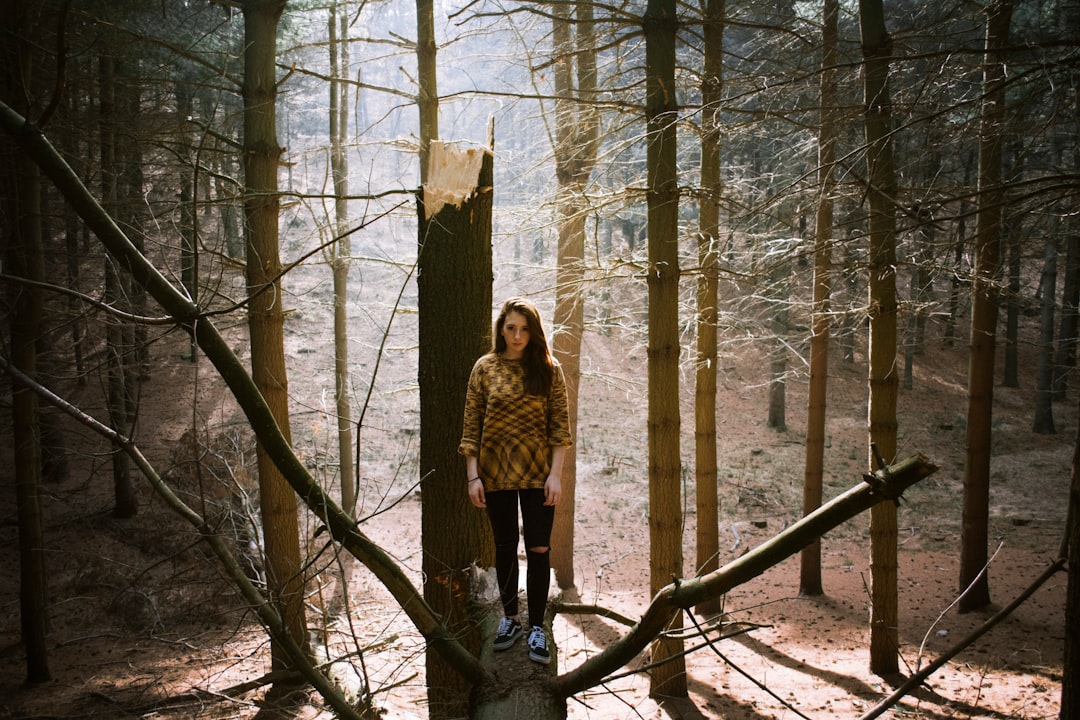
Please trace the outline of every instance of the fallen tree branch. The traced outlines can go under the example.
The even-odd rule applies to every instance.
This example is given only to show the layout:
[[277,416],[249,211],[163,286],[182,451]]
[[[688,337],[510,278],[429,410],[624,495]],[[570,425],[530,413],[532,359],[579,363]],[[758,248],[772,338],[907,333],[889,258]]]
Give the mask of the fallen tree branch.
[[632,627],[636,623],[634,619],[609,608],[594,604],[570,603],[556,600],[549,603],[549,613],[567,615],[592,615],[609,619],[628,627]]
[[655,596],[641,618],[626,635],[570,672],[552,680],[552,691],[565,698],[599,684],[610,674],[627,664],[664,630],[677,612],[694,607],[705,600],[717,597],[750,580],[797,552],[832,529],[881,501],[896,501],[906,489],[938,469],[923,456],[915,456],[866,476],[866,482],[849,490],[792,525],[785,530],[724,567],[698,578],[679,580],[661,589]]

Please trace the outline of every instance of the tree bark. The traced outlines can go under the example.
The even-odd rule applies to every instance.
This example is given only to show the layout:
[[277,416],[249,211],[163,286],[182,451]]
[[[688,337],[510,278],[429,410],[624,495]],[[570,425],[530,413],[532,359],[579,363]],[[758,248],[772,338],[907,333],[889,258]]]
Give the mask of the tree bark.
[[[117,153],[116,81],[115,62],[107,43],[99,60],[99,93],[100,173],[103,201],[111,215],[119,218],[119,163]],[[128,396],[125,355],[130,348],[125,348],[123,320],[111,315],[105,318],[107,385],[106,395],[110,421],[115,429],[122,435],[129,435],[126,397]],[[137,505],[127,456],[113,447],[111,463],[114,491],[113,516],[120,518],[130,518],[136,514]],[[103,272],[105,280],[104,299],[111,306],[126,307],[125,298],[120,278],[112,258],[106,254]]]
[[1078,426],[1074,443],[1065,537],[1068,573],[1066,583],[1065,632],[1063,667],[1061,687],[1060,720],[1068,720],[1080,714],[1080,574],[1077,570],[1080,566],[1080,426]]
[[1036,377],[1035,400],[1032,432],[1039,434],[1055,434],[1053,411],[1054,389],[1054,339],[1055,305],[1057,298],[1058,251],[1056,239],[1050,237],[1046,243],[1042,276],[1042,294]]
[[[45,558],[45,536],[41,502],[42,459],[41,440],[41,418],[37,394],[19,383],[11,384],[12,464],[18,530],[20,638],[26,655],[26,680],[30,683],[43,683],[52,679],[48,659],[48,588]],[[6,161],[5,173],[0,173],[0,250],[5,272],[33,283],[44,284],[45,278],[41,209],[41,174],[33,159],[5,139],[0,145],[0,154]],[[11,36],[0,48],[0,99],[13,104],[29,117],[34,86],[35,56],[30,7],[22,2],[0,7],[0,20]],[[5,349],[14,368],[32,379],[38,377],[38,350],[43,328],[43,291],[36,285],[13,283],[4,297],[10,345]]]
[[768,261],[771,265],[767,294],[770,300],[771,309],[770,326],[771,334],[770,369],[767,426],[779,432],[786,432],[786,383],[788,346],[787,337],[789,326],[790,277],[792,268],[790,242],[777,242],[777,252],[771,252]]
[[[18,524],[19,557],[21,640],[26,653],[26,680],[31,683],[42,683],[51,680],[46,637],[48,622],[48,603],[43,520],[40,495],[42,461],[40,435],[40,415],[36,394],[24,387],[14,384],[12,391],[13,464]],[[5,262],[14,276],[43,284],[45,279],[41,232],[39,171],[29,158],[21,155],[17,162],[17,171],[8,177],[16,181],[3,191],[5,209],[10,211],[2,231],[6,241]],[[11,360],[14,366],[31,377],[37,376],[37,350],[42,324],[42,290],[28,285],[16,288],[12,302],[9,331]]]
[[[120,55],[116,61],[116,104],[117,117],[113,117],[116,145],[117,178],[120,220],[128,229],[128,237],[140,252],[145,252],[148,211],[142,140],[132,129],[142,126],[143,108],[138,58]],[[146,323],[126,322],[122,325],[124,349],[122,358],[124,377],[123,385],[126,420],[130,432],[134,433],[138,414],[139,387],[149,376],[149,343]],[[125,305],[137,316],[146,316],[146,291],[123,273],[120,278]]]
[[419,114],[420,136],[419,161],[421,186],[427,181],[427,174],[429,170],[429,155],[430,143],[439,139],[439,101],[437,79],[437,47],[434,30],[433,7],[433,0],[416,0],[417,24],[417,41],[418,77],[419,87],[417,99]]
[[[1067,578],[1065,618],[1065,639],[1059,720],[1080,716],[1080,426],[1078,426],[1075,439],[1066,527],[1067,550],[1061,554],[1066,556],[1069,570]],[[1080,0],[1062,0],[1059,6],[1059,25],[1064,37],[1075,37],[1080,28]],[[1080,129],[1080,116],[1077,103],[1080,99],[1080,71],[1073,69],[1072,78],[1074,125]],[[1076,242],[1080,225],[1074,216],[1068,224],[1069,242]],[[1074,146],[1071,160],[1074,171],[1080,168],[1080,149]]]
[[[717,389],[719,273],[719,205],[723,189],[721,173],[721,109],[723,85],[723,38],[726,22],[725,0],[708,0],[705,6],[703,22],[704,63],[702,80],[701,159],[700,163],[701,193],[699,204],[698,262],[700,266],[697,287],[697,332],[695,382],[695,454],[696,574],[706,574],[719,568],[719,509],[717,455]],[[722,600],[718,597],[701,604],[696,610],[703,614],[716,614],[722,611]]]
[[[820,506],[823,498],[823,487],[830,322],[829,316],[832,275],[831,247],[833,240],[836,147],[838,136],[838,94],[836,90],[838,27],[838,0],[824,0],[822,32],[822,66],[820,82],[820,130],[818,152],[818,181],[820,186],[815,225],[813,296],[809,373],[806,447],[803,498],[803,514],[807,515]],[[800,559],[800,595],[821,595],[823,591],[821,576],[821,543],[816,539],[802,551]]]
[[1020,360],[1019,356],[1020,344],[1019,340],[1021,277],[1023,269],[1023,249],[1020,235],[1005,228],[1004,235],[1007,251],[1007,288],[1005,306],[1006,313],[1005,326],[1005,342],[1002,383],[1003,387],[1020,388]]
[[[564,372],[572,436],[577,437],[578,401],[581,371],[580,355],[584,323],[585,227],[588,209],[585,193],[596,160],[600,139],[599,113],[591,102],[596,94],[596,65],[591,5],[577,5],[576,42],[569,12],[562,4],[552,6],[555,95],[555,138],[554,149],[557,181],[558,227],[557,267],[553,351]],[[556,510],[551,543],[551,563],[559,589],[574,587],[574,534],[576,471],[576,446],[566,452],[562,472],[562,496]],[[577,60],[577,89],[575,93],[573,65]]]
[[[472,655],[479,657],[483,638],[469,605],[472,594],[472,563],[491,566],[494,552],[488,521],[469,501],[462,457],[458,453],[468,381],[474,361],[491,347],[492,269],[491,243],[493,160],[490,152],[478,149],[459,150],[434,141],[430,147],[430,166],[419,200],[418,306],[419,310],[420,465],[421,479],[424,598],[448,630]],[[431,718],[458,718],[468,713],[471,683],[431,645],[426,660],[429,711]]]
[[1054,400],[1065,400],[1069,376],[1076,370],[1076,358],[1078,315],[1078,305],[1080,305],[1080,237],[1068,231],[1072,221],[1066,219],[1065,224],[1068,233],[1065,239],[1066,252],[1062,296],[1062,307],[1055,364],[1053,386]]
[[[243,162],[245,178],[244,204],[247,246],[246,276],[249,296],[248,321],[251,345],[252,376],[287,444],[291,444],[287,377],[284,353],[284,313],[280,275],[278,167],[282,150],[276,138],[276,39],[278,22],[285,5],[284,0],[245,0],[243,5],[245,37],[243,92],[244,106]],[[257,442],[260,505],[264,532],[268,588],[290,637],[299,647],[308,648],[304,602],[304,580],[301,561],[296,497],[262,441]],[[274,669],[289,667],[289,655],[277,642],[271,645]]]
[[[887,464],[895,457],[897,432],[896,405],[899,379],[897,371],[896,228],[895,212],[896,184],[892,150],[891,98],[887,82],[892,42],[885,28],[882,0],[859,0],[859,15],[864,57],[864,86],[869,215],[869,406],[868,414],[869,440],[868,464],[873,468],[877,463],[874,448]],[[897,528],[896,507],[891,503],[880,503],[871,509],[870,529],[871,549],[871,582],[870,669],[880,676],[898,672],[897,548]]]
[[[198,283],[198,239],[196,235],[197,222],[196,183],[196,161],[192,149],[191,124],[185,120],[192,115],[194,97],[191,85],[185,82],[176,82],[174,90],[180,129],[178,148],[180,167],[178,181],[181,282],[187,292],[194,302],[199,302]],[[197,362],[196,347],[192,338],[188,359],[192,362]]]
[[[676,155],[677,98],[674,91],[677,19],[675,0],[649,0],[643,21],[646,44],[646,77],[648,244],[648,408],[650,588],[654,595],[674,577],[683,576],[680,444],[678,282],[678,208],[679,198]],[[670,637],[654,641],[652,653],[653,663],[667,661],[651,671],[650,696],[686,697],[687,683],[682,640]],[[673,615],[668,619],[672,628],[681,627],[681,617]]]
[[328,250],[334,286],[334,329],[335,397],[338,443],[339,474],[342,506],[349,513],[355,512],[358,479],[354,471],[354,465],[348,345],[349,341],[347,318],[349,260],[351,251],[348,229],[348,159],[344,148],[348,129],[348,85],[343,79],[348,73],[348,21],[346,4],[332,4],[329,10],[328,26],[330,41],[330,118],[331,168],[334,190],[334,232],[337,240]]
[[998,315],[999,262],[1004,191],[1001,181],[1001,146],[1005,113],[1005,79],[1004,48],[1007,42],[1014,0],[994,0],[987,9],[982,111],[979,154],[978,202],[975,246],[975,266],[972,278],[972,308],[968,379],[968,401],[960,566],[958,587],[964,594],[957,607],[962,613],[987,606],[990,601],[988,573],[983,572],[987,559],[991,438],[996,330]]

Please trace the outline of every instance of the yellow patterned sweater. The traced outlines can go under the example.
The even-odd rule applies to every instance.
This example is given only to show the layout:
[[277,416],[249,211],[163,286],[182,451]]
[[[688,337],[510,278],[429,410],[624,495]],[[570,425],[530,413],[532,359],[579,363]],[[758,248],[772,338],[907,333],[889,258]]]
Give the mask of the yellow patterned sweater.
[[555,362],[551,388],[548,396],[526,395],[524,391],[524,366],[519,360],[507,360],[492,352],[479,358],[472,369],[467,390],[462,439],[459,446],[459,454],[478,457],[479,474],[487,491],[513,490],[533,488],[542,489],[549,473],[553,446],[570,446],[572,442],[564,376],[560,365]]

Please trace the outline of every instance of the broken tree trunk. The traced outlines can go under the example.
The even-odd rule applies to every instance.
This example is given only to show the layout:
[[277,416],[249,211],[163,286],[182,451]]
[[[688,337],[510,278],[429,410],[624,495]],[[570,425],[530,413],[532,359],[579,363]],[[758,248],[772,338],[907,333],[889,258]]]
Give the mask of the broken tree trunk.
[[[417,280],[419,319],[420,456],[424,598],[446,627],[468,651],[478,656],[483,645],[478,624],[468,608],[473,563],[493,565],[494,551],[488,522],[483,512],[472,507],[467,495],[465,463],[459,454],[466,390],[474,362],[491,348],[492,268],[491,234],[493,157],[488,148],[465,148],[434,141],[430,143],[429,166],[419,199]],[[433,645],[428,648],[426,666],[430,720],[462,717],[468,710],[472,683]]]

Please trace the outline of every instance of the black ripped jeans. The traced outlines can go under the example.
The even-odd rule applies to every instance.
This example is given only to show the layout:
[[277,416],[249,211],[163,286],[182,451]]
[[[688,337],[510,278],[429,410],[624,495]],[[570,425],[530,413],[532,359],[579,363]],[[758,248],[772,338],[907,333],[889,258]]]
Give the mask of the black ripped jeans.
[[[518,507],[520,502],[522,525],[527,561],[526,586],[529,624],[542,625],[547,602],[550,579],[549,545],[554,516],[554,506],[544,506],[544,489],[527,489],[486,492],[487,512],[492,529],[496,553],[495,564],[504,614],[509,617],[518,615],[518,596],[519,570],[517,557],[519,532]],[[542,552],[532,551],[538,547],[545,548]]]

